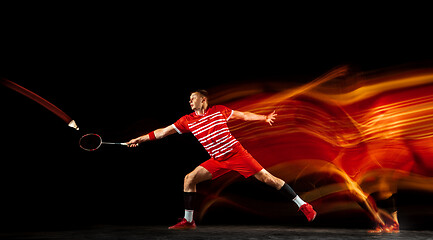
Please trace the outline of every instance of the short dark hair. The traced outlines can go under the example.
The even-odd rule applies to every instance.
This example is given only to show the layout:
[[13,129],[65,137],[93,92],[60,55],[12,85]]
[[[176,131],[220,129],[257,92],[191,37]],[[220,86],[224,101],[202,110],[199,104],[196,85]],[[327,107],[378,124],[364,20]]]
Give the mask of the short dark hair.
[[196,93],[196,92],[203,96],[204,98],[205,96],[208,100],[209,96],[209,95],[207,91],[203,89],[199,89],[197,90],[190,93],[193,94],[191,93]]

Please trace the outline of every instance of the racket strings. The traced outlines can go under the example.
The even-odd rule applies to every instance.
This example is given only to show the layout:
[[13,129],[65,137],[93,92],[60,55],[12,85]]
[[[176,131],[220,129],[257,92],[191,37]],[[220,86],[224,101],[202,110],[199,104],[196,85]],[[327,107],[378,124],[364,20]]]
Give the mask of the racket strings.
[[81,138],[79,142],[81,148],[88,151],[92,151],[96,150],[101,146],[102,142],[102,141],[101,137],[97,134],[87,134],[82,137]]

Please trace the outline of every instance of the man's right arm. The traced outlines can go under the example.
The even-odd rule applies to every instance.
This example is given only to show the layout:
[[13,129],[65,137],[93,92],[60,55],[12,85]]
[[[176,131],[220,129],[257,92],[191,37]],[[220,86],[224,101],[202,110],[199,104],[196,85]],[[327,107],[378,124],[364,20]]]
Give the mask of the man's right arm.
[[176,131],[173,125],[166,126],[168,127],[158,129],[148,134],[143,135],[137,138],[133,139],[128,142],[127,141],[128,147],[137,147],[139,143],[141,143],[152,140],[156,139],[160,139],[172,134],[176,133]]

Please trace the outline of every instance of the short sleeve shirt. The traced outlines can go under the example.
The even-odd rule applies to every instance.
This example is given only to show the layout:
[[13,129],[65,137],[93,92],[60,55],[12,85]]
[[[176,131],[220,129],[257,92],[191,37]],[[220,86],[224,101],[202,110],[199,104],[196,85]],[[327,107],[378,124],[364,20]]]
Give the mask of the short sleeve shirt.
[[217,160],[232,151],[236,146],[241,144],[231,135],[227,123],[233,113],[231,109],[221,105],[216,105],[211,107],[202,115],[197,115],[195,112],[182,117],[172,125],[179,134],[191,132],[203,146],[212,158]]

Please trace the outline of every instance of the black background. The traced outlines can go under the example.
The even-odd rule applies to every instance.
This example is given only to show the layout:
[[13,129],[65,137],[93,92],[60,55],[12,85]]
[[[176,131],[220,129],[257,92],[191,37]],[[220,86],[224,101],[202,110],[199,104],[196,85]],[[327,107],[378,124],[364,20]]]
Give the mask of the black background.
[[[71,116],[78,124],[80,132],[68,127],[61,119],[31,100],[5,87],[0,87],[1,102],[2,152],[0,172],[2,230],[82,227],[98,224],[171,224],[183,215],[182,189],[184,176],[207,158],[207,154],[193,137],[176,135],[132,149],[114,146],[104,146],[96,152],[84,152],[78,146],[78,139],[83,133],[96,132],[108,141],[124,141],[172,123],[190,111],[188,101],[190,91],[201,88],[209,89],[242,82],[286,81],[305,83],[339,65],[347,64],[357,71],[362,71],[411,65],[431,65],[431,37],[427,20],[422,13],[414,15],[421,8],[390,10],[368,6],[358,11],[353,7],[331,11],[320,8],[273,6],[269,8],[252,10],[245,6],[128,6],[55,6],[53,11],[34,10],[32,6],[24,6],[5,16],[2,33],[1,76],[17,83],[47,99]],[[249,214],[223,208],[222,213],[211,215],[207,221],[222,223],[247,223],[253,221]],[[358,213],[356,219],[335,215],[333,227],[346,226],[355,227],[368,225],[369,220]],[[256,189],[252,179],[233,187],[234,191]],[[261,219],[253,216],[256,222],[266,224],[276,219]],[[432,196],[419,193],[406,193],[425,199]],[[296,224],[299,218],[279,222]],[[268,193],[261,187],[258,194]],[[407,197],[401,202],[411,204]]]

